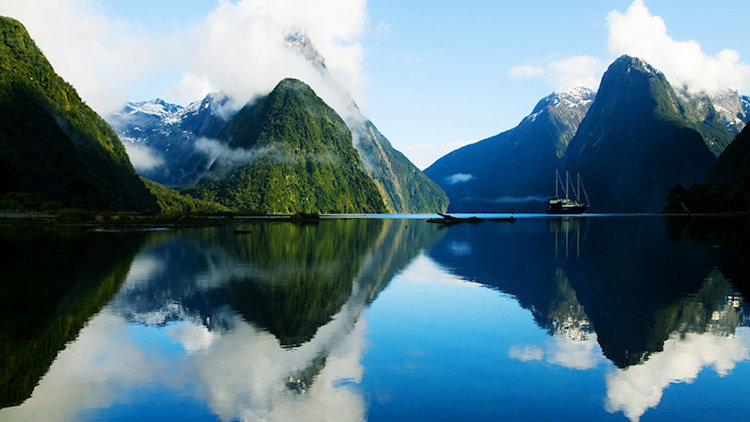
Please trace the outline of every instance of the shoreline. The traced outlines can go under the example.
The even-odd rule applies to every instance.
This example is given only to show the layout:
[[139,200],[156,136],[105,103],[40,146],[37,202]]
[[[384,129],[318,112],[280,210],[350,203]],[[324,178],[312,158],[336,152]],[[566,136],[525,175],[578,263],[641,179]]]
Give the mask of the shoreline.
[[[426,221],[438,216],[438,214],[278,214],[259,215],[237,214],[220,215],[158,214],[151,215],[136,213],[100,213],[83,211],[72,213],[54,214],[38,212],[16,212],[0,211],[0,227],[20,227],[27,226],[57,228],[77,228],[95,230],[152,230],[228,226],[251,222],[289,222],[299,224],[314,224],[323,220],[346,219],[409,219]],[[748,213],[695,214],[585,214],[572,216],[516,213],[515,217],[520,220],[529,219],[566,219],[642,217],[656,217],[702,219],[719,218],[748,218]],[[491,215],[506,215],[507,213],[490,214],[486,213],[454,213],[455,216],[480,216],[485,219]]]

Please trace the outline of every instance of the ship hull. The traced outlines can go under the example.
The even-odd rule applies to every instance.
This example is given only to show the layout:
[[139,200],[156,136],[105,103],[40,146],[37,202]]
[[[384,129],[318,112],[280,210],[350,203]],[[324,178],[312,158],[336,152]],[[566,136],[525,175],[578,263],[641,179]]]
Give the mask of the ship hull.
[[559,214],[563,215],[578,214],[584,214],[587,208],[587,205],[582,203],[576,202],[570,202],[566,203],[563,201],[557,201],[551,200],[548,204],[546,210],[546,214]]

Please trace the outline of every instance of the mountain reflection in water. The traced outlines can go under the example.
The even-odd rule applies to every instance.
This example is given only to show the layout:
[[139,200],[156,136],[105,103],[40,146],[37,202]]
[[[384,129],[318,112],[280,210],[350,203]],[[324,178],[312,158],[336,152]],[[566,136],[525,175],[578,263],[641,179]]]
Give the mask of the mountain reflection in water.
[[[687,412],[699,419],[716,409],[695,400],[669,402],[670,386],[690,384],[690,391],[706,391],[699,381],[707,369],[728,382],[725,388],[711,384],[717,395],[742,394],[750,385],[730,375],[750,358],[749,308],[742,297],[750,292],[746,222],[740,220],[676,219],[661,217],[613,217],[609,218],[521,218],[512,224],[488,222],[444,227],[413,219],[339,219],[310,224],[248,222],[238,227],[250,233],[234,235],[231,227],[154,232],[108,233],[0,229],[1,246],[10,251],[0,269],[4,306],[0,334],[0,420],[101,420],[131,418],[211,420],[295,420],[490,419],[635,420],[652,415],[660,419],[676,419]],[[452,398],[435,404],[435,394]],[[525,406],[542,399],[546,406]]]
[[[616,366],[606,374],[607,394],[604,407],[610,412],[622,411],[630,420],[638,420],[648,408],[658,405],[664,389],[673,383],[692,382],[702,369],[709,367],[724,376],[739,362],[749,358],[750,337],[748,308],[739,291],[747,291],[746,249],[739,243],[744,222],[729,224],[721,220],[695,221],[657,217],[619,218],[610,219],[548,219],[546,228],[541,224],[527,224],[522,231],[516,227],[488,226],[483,230],[473,230],[469,227],[453,227],[429,253],[434,260],[454,274],[512,295],[525,308],[531,311],[537,324],[547,330],[552,339],[543,345],[518,345],[510,348],[509,357],[521,361],[545,361],[569,368],[588,369],[595,367],[605,358]],[[469,254],[457,253],[455,245],[485,245]],[[725,277],[724,270],[738,277],[733,282]]]
[[[206,403],[211,413],[222,419],[258,419],[287,420],[295,418],[362,420],[365,414],[364,401],[355,390],[341,387],[360,380],[363,372],[360,363],[366,323],[358,318],[362,310],[379,294],[397,272],[440,235],[432,225],[410,224],[403,220],[340,220],[305,226],[285,223],[247,223],[249,234],[234,236],[230,227],[170,232],[155,232],[146,237],[121,288],[110,304],[95,316],[80,333],[78,340],[61,352],[32,395],[22,406],[0,410],[0,419],[78,420],[83,418],[108,419],[107,408],[114,409],[137,389],[157,384],[177,392],[173,400],[181,404],[188,395]],[[140,343],[154,339],[155,330],[165,330],[169,341],[147,347]],[[195,418],[193,405],[183,411]],[[79,267],[91,266],[93,262],[81,260]],[[295,394],[305,394],[306,400],[294,399]],[[151,409],[157,416],[163,409]]]

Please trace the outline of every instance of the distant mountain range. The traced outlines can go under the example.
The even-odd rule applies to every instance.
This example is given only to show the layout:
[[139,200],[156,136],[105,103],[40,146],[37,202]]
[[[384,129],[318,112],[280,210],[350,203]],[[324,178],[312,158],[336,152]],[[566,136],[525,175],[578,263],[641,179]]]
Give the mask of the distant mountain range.
[[203,100],[194,102],[185,107],[168,103],[160,99],[135,103],[129,103],[119,112],[109,117],[109,122],[125,144],[131,155],[144,155],[142,159],[134,163],[139,174],[163,185],[175,188],[194,185],[210,164],[211,153],[200,148],[198,142],[201,138],[215,138],[226,124],[228,117],[234,112],[230,108],[230,99],[226,94],[208,94]]
[[555,170],[563,168],[569,143],[576,133],[577,129],[595,98],[595,93],[585,88],[579,88],[561,93],[554,93],[539,101],[532,112],[517,127],[447,154],[425,170],[426,174],[442,187],[450,198],[449,210],[455,212],[488,212],[497,211],[538,212],[544,209],[544,202],[554,191]]
[[[555,190],[555,170],[581,174],[594,212],[658,212],[666,205],[665,198],[670,194],[670,210],[690,208],[727,210],[726,201],[697,199],[711,191],[712,198],[733,197],[732,209],[750,206],[750,186],[746,182],[745,125],[750,117],[750,100],[729,89],[709,94],[692,91],[689,85],[673,88],[661,72],[636,57],[618,57],[603,76],[598,94],[582,87],[544,97],[517,127],[447,154],[422,173],[396,149],[361,112],[349,93],[331,77],[324,59],[303,33],[292,33],[284,39],[291,51],[304,57],[321,76],[329,96],[335,97],[340,116],[301,80],[285,79],[270,93],[237,110],[230,96],[215,93],[185,107],[157,100],[129,104],[108,119],[125,142],[125,148],[109,125],[81,101],[74,89],[58,77],[21,24],[10,18],[1,18],[0,29],[0,209],[27,209],[168,210],[179,212],[225,212],[231,210],[270,212],[431,212],[448,210],[471,212],[539,212]],[[690,186],[707,181],[690,199],[681,196]],[[164,186],[180,188],[200,199],[185,197]],[[142,181],[135,172],[163,185]],[[730,184],[731,192],[714,188]]]
[[74,88],[59,77],[21,24],[13,19],[0,16],[0,208],[31,209],[83,208],[101,210],[145,210],[157,208],[156,198],[150,194],[135,172],[119,139],[109,125],[81,100]]
[[545,200],[554,194],[556,169],[580,173],[591,200],[591,212],[658,212],[664,207],[669,188],[679,184],[689,186],[702,180],[713,163],[750,118],[750,100],[729,89],[714,94],[694,93],[684,86],[675,91],[663,74],[638,58],[622,56],[614,62],[603,76],[598,93],[579,88],[563,93],[555,93],[541,100],[530,114],[515,128],[449,153],[424,171],[449,194],[451,211],[542,212]]

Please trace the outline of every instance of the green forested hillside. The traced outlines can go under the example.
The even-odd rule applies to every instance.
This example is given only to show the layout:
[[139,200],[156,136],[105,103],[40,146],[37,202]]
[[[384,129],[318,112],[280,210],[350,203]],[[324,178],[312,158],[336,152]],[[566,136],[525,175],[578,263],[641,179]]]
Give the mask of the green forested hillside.
[[387,212],[383,200],[374,183],[364,172],[357,152],[352,145],[352,135],[343,120],[315,94],[309,86],[295,79],[285,79],[267,96],[247,105],[232,118],[218,137],[228,145],[229,150],[217,158],[208,176],[195,187],[185,191],[192,196],[213,201],[239,211],[259,211],[265,213],[319,212],[326,213],[372,213]]
[[123,146],[108,124],[82,101],[73,87],[59,77],[21,24],[12,18],[0,17],[0,200],[9,197],[23,197],[23,202],[34,208],[50,208],[71,207],[122,210],[156,209],[156,200],[146,189],[134,171]]
[[159,208],[162,213],[186,213],[199,214],[226,213],[232,210],[222,205],[210,201],[198,199],[182,194],[175,190],[145,178],[141,177],[141,179],[150,192],[156,197]]

